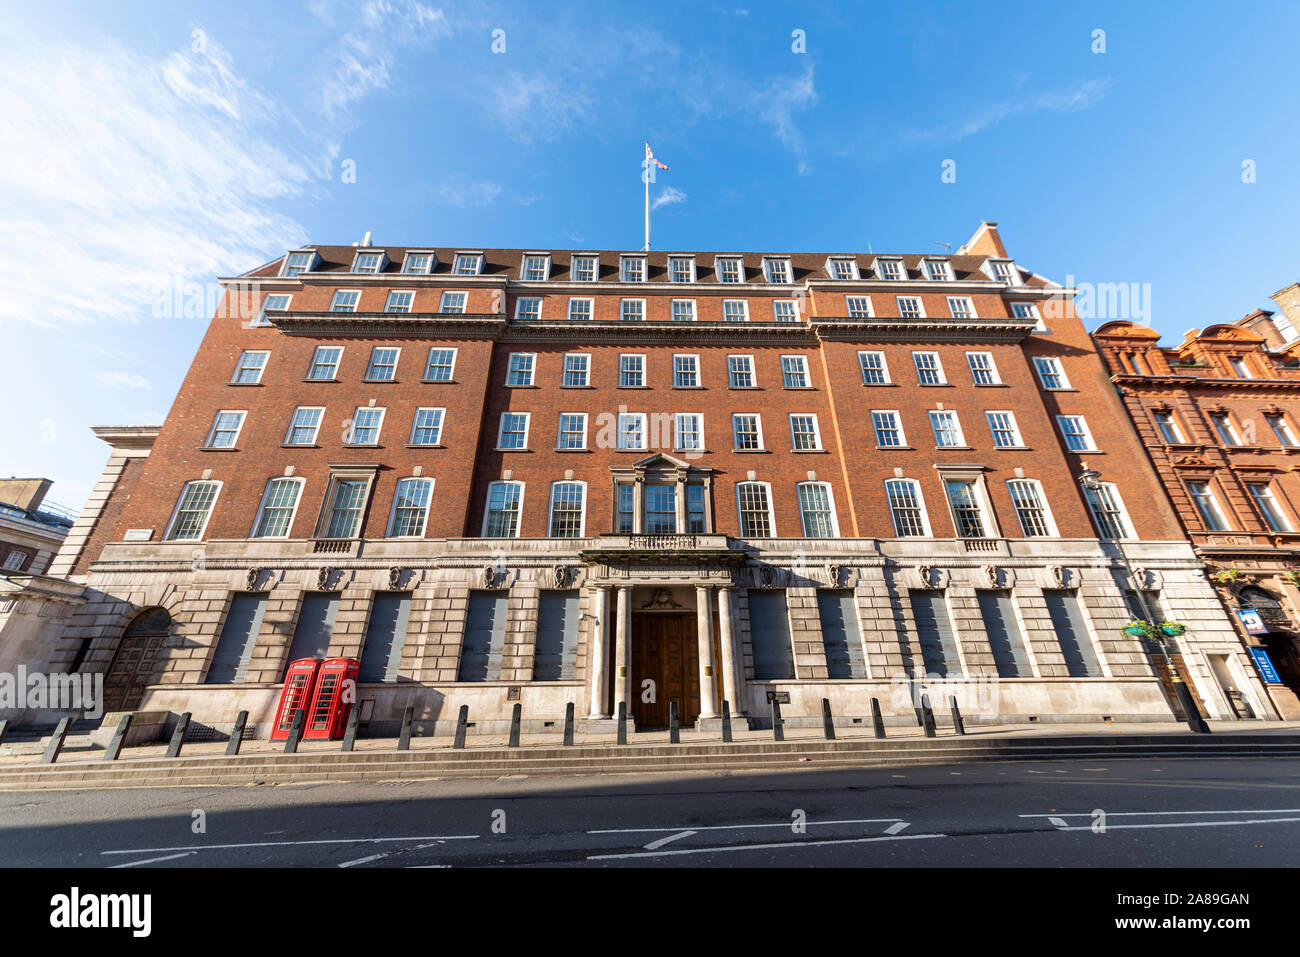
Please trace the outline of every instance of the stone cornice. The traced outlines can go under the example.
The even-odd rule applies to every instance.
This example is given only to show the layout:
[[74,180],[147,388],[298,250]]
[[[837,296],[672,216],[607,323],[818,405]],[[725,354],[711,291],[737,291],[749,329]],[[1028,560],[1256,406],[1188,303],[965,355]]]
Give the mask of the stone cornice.
[[516,320],[509,323],[500,339],[507,342],[534,341],[570,341],[590,344],[594,341],[633,341],[654,344],[679,344],[703,339],[718,342],[738,342],[759,338],[777,343],[814,345],[818,338],[806,322],[710,322],[595,320],[544,320],[522,321]]
[[499,314],[400,313],[376,312],[314,312],[266,311],[266,317],[275,328],[292,335],[364,336],[445,338],[456,337],[497,339],[508,324],[506,317]]
[[1237,390],[1256,392],[1277,389],[1300,392],[1300,378],[1292,379],[1251,379],[1170,375],[1160,376],[1146,376],[1127,373],[1110,375],[1112,383],[1136,389],[1145,386],[1179,387],[1183,388],[1198,387],[1216,390]]
[[1030,318],[957,319],[938,318],[905,319],[897,317],[853,318],[816,316],[809,319],[818,339],[889,341],[907,341],[951,339],[967,342],[1019,342],[1028,337],[1037,325],[1037,320]]

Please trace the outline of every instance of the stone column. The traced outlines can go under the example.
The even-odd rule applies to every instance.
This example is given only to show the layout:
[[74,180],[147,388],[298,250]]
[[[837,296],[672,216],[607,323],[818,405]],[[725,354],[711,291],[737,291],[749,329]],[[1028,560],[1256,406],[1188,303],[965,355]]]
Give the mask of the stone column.
[[741,698],[744,687],[743,658],[735,641],[733,623],[734,589],[730,586],[721,586],[718,591],[719,632],[723,689],[723,697],[728,701],[732,715],[742,715],[747,711]]
[[685,471],[679,471],[676,475],[675,498],[675,512],[676,530],[679,535],[687,532],[687,487]]
[[594,589],[592,607],[595,621],[590,630],[589,645],[590,710],[589,715],[592,719],[608,717],[609,713],[605,708],[605,698],[608,670],[606,650],[607,631],[607,620],[609,605],[609,587],[603,586]]
[[710,591],[707,586],[697,585],[697,636],[699,652],[700,686],[700,702],[699,717],[704,718],[717,717],[715,682],[716,667],[713,656],[712,623],[712,611],[710,599]]
[[630,638],[631,592],[630,586],[618,586],[616,592],[615,669],[613,712],[616,716],[620,702],[628,702],[628,690],[630,679]]

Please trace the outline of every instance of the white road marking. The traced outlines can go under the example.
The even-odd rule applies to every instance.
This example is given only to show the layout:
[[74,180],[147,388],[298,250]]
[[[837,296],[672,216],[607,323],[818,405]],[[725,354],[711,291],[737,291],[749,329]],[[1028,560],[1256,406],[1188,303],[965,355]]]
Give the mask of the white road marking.
[[109,869],[114,869],[131,867],[154,863],[190,856],[196,852],[189,850],[188,852],[176,854],[155,858],[114,865]]
[[587,860],[645,858],[650,857],[729,852],[736,851],[818,846],[937,838],[946,837],[946,834],[919,834],[860,838],[832,839],[817,841],[796,841],[761,844],[684,849],[661,851],[589,856]]
[[344,868],[366,863],[387,857],[392,852],[385,852],[338,864],[337,867]]
[[1050,823],[1059,828],[1068,828],[1069,826],[1065,820],[1058,816],[1050,816],[1048,819]]
[[656,840],[644,846],[646,850],[654,850],[674,841],[690,836],[698,832],[694,830],[688,830]]
[[[1228,826],[1241,826],[1255,824],[1288,823],[1300,821],[1300,817],[1294,818],[1270,818],[1222,821],[1206,821],[1130,824],[1112,824],[1108,822],[1105,826],[1106,831],[1122,829],[1186,828],[1193,827]],[[1091,830],[1090,824],[1059,827],[1058,830],[1072,831],[1077,830]]]
[[903,821],[899,821],[884,830],[884,834],[895,835],[900,833],[910,825],[910,822]]
[[478,839],[480,835],[468,835],[421,836],[403,837],[334,839],[270,842],[259,842],[228,844],[113,850],[102,851],[101,855],[132,854],[166,851],[193,851],[263,847],[367,843],[378,843],[404,841],[437,841],[471,839]]
[[[753,828],[791,828],[794,820],[787,822],[709,826],[696,826],[695,831],[746,829]],[[593,830],[586,831],[589,834],[624,833],[642,833],[675,832],[687,829],[678,825],[678,827],[663,827]],[[883,818],[879,819],[863,819],[828,821],[810,821],[804,822],[806,826],[818,826],[842,824],[871,823],[889,823],[903,820],[898,818]]]
[[[1238,810],[1211,810],[1165,811],[1113,812],[1106,812],[1106,818],[1125,816],[1164,816],[1206,814],[1289,814],[1300,813],[1300,808],[1294,809],[1260,809]],[[1070,813],[1060,813],[1055,816],[1061,817],[1092,817],[1092,812],[1074,812]],[[1050,817],[1046,814],[1020,814],[1021,818]]]

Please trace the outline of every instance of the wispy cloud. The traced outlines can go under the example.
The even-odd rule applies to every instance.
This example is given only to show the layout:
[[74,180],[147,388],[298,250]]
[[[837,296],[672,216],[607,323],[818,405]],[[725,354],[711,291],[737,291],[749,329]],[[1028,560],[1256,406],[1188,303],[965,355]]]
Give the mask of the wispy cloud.
[[670,186],[667,186],[657,193],[651,204],[651,209],[656,209],[663,206],[680,204],[686,202],[688,197],[685,192]]
[[145,377],[138,374],[116,371],[101,372],[97,377],[97,382],[110,387],[118,387],[149,391],[152,391],[154,387],[151,381]]
[[495,182],[483,180],[474,180],[459,176],[454,176],[431,191],[431,200],[442,205],[457,207],[479,207],[491,205],[503,191],[503,186]]
[[906,128],[898,131],[897,140],[903,146],[932,145],[955,143],[993,127],[1010,117],[1029,115],[1044,112],[1067,112],[1088,109],[1096,105],[1105,95],[1112,83],[1108,77],[1081,82],[1071,87],[1001,101],[958,122],[919,128]]

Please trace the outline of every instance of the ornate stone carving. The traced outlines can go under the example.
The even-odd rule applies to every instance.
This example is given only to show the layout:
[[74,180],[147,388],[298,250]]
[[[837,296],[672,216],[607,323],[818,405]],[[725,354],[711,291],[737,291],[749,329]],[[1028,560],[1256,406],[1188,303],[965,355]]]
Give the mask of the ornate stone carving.
[[929,565],[922,565],[917,568],[917,573],[923,588],[928,588],[933,587],[934,567]]
[[317,589],[323,591],[331,590],[331,580],[334,570],[330,567],[323,567],[318,570]]
[[485,566],[482,573],[482,583],[484,588],[493,589],[497,588],[498,572],[496,566]]
[[1067,570],[1064,566],[1058,565],[1050,565],[1049,570],[1053,582],[1058,588],[1062,588],[1066,587],[1068,578]]
[[671,589],[667,588],[659,588],[654,591],[650,600],[641,606],[641,609],[679,609],[685,607],[674,600]]
[[389,586],[390,590],[398,590],[406,571],[404,567],[395,566],[389,568],[388,574]]
[[553,581],[555,589],[563,589],[571,582],[573,570],[568,565],[556,565],[553,569]]
[[246,590],[251,591],[259,591],[259,581],[264,570],[260,568],[249,568],[247,574]]
[[844,566],[837,564],[828,564],[826,567],[826,572],[828,583],[832,588],[837,588],[841,587],[846,570]]
[[776,571],[774,567],[768,564],[762,564],[758,566],[757,573],[758,583],[760,587],[767,588],[773,587],[775,583]]
[[1137,567],[1132,569],[1132,577],[1134,586],[1140,590],[1144,590],[1148,588],[1149,584],[1149,575],[1148,570],[1144,567]]
[[994,565],[983,565],[982,570],[988,582],[990,587],[995,589],[1000,586],[1000,569]]

